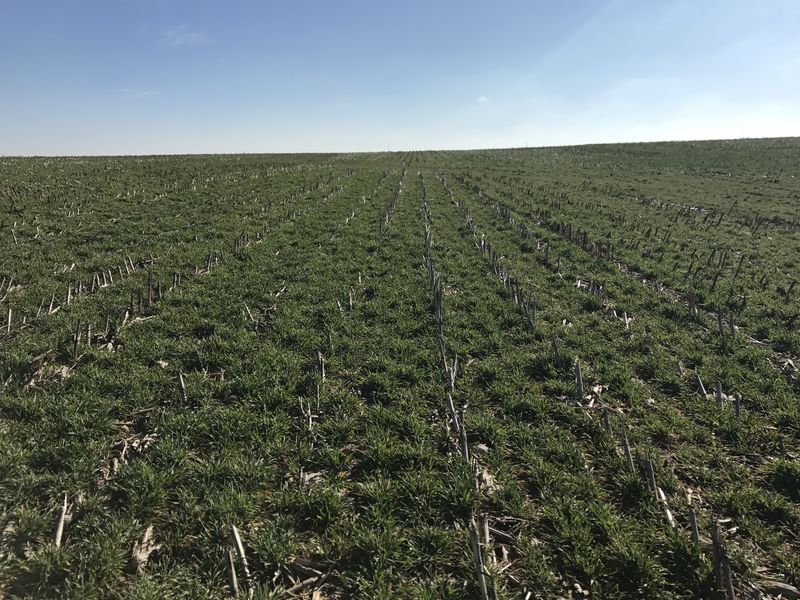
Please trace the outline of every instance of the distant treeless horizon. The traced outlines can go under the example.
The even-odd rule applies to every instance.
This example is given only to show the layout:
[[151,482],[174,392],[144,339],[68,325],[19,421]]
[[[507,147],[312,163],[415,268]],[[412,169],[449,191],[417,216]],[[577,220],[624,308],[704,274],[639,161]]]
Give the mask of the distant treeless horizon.
[[273,3],[147,0],[129,4],[89,1],[76,4],[47,0],[35,3],[0,0],[0,74],[4,83],[0,101],[0,154],[6,156],[204,154],[402,151],[537,147],[627,142],[674,141],[800,136],[800,3],[783,0],[642,3],[631,0],[591,1],[561,6],[540,2],[407,2],[395,7],[359,1]]
[[755,137],[704,139],[623,141],[617,142],[589,142],[581,144],[530,146],[471,148],[419,148],[347,151],[349,150],[316,152],[308,151],[260,152],[256,151],[230,152],[164,153],[118,154],[0,154],[4,158],[93,158],[183,156],[192,157],[212,156],[263,155],[342,154],[367,154],[429,152],[471,152],[525,150],[548,150],[561,148],[568,149],[599,146],[667,144],[698,144],[723,142],[786,140],[796,139],[800,136],[775,136],[773,137]]

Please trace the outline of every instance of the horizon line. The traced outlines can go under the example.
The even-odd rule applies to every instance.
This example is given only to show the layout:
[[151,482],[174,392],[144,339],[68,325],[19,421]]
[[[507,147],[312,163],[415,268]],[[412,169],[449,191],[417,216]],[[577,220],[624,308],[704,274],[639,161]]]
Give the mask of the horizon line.
[[321,155],[364,154],[362,155],[396,154],[414,152],[468,152],[526,150],[542,150],[562,148],[576,148],[594,146],[657,144],[672,143],[678,144],[683,143],[730,142],[743,141],[800,139],[796,134],[787,136],[772,136],[754,137],[750,136],[729,138],[665,139],[650,140],[601,142],[588,142],[573,144],[530,146],[479,147],[458,149],[452,148],[427,148],[419,149],[336,151],[295,151],[261,152],[248,151],[236,152],[192,152],[186,153],[178,152],[131,154],[108,153],[94,154],[0,154],[1,159],[66,158],[121,158],[189,157],[226,156]]

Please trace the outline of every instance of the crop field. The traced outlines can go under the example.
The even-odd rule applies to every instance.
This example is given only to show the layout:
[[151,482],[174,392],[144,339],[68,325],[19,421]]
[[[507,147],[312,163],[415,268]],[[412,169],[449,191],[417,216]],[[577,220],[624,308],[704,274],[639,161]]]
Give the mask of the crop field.
[[451,152],[82,158],[0,158],[0,598],[718,598],[800,598],[800,139],[774,139]]

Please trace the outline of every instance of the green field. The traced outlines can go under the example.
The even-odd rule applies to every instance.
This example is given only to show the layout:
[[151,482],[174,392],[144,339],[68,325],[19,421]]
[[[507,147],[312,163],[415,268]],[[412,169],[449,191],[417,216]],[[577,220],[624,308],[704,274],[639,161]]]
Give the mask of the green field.
[[0,158],[0,598],[211,598],[238,597],[393,598],[702,598],[799,597],[800,571],[800,139],[773,139],[452,152],[83,158]]

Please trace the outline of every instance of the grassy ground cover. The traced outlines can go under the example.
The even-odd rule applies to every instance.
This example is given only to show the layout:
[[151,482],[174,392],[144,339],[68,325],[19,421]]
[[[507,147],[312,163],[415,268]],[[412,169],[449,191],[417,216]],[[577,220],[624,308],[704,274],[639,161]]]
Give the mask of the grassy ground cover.
[[[13,314],[0,339],[0,592],[7,597],[170,597],[569,598],[684,598],[777,597],[800,585],[800,411],[793,312],[798,298],[792,261],[799,249],[793,139],[728,143],[633,145],[531,150],[278,156],[57,159],[2,159],[0,308]],[[66,301],[70,284],[97,288]]]

